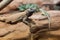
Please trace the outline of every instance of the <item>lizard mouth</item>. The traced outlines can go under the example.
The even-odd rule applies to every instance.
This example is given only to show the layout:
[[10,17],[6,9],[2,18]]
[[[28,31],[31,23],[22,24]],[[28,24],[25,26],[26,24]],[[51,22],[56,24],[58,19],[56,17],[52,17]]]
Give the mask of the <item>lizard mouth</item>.
[[3,0],[0,0],[1,3]]

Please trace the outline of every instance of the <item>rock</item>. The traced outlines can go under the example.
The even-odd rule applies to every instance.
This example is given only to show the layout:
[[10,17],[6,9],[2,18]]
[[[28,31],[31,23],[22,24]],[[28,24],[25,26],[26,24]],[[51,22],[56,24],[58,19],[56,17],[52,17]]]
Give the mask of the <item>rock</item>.
[[[30,34],[30,28],[28,26],[21,22],[22,23],[17,23],[16,25],[12,25],[6,28],[5,27],[6,31],[4,29],[5,34],[7,30],[8,32],[9,30],[9,33],[2,37],[1,40],[2,40],[6,39],[4,40],[11,39],[17,39],[28,38]],[[3,30],[0,31],[3,32]],[[3,28],[2,27],[2,29],[3,29]],[[1,34],[0,33],[0,35],[1,35]]]
[[50,33],[51,35],[60,36],[60,30],[56,30],[54,31],[50,31]]

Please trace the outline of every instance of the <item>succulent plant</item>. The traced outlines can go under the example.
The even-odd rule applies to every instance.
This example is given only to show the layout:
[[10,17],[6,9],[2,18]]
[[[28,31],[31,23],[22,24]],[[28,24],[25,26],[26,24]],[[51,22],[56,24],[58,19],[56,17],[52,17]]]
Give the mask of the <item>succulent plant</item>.
[[33,3],[29,4],[25,4],[21,5],[18,7],[19,11],[24,11],[28,9],[36,9],[37,12],[39,9],[38,5],[36,4],[31,4]]

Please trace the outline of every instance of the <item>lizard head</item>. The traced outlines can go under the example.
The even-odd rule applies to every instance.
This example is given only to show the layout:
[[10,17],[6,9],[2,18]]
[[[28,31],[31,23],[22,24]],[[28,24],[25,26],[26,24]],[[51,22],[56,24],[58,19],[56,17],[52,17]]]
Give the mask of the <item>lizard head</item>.
[[28,13],[32,13],[36,12],[36,9],[32,8],[28,9],[27,8]]

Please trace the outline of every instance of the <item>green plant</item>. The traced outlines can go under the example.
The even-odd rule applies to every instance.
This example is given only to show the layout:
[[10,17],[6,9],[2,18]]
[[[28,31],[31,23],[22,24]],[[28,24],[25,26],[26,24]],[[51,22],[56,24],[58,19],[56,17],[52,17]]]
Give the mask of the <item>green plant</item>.
[[23,4],[18,7],[19,11],[23,11],[22,12],[28,9],[36,9],[37,12],[39,9],[38,5],[36,4]]

